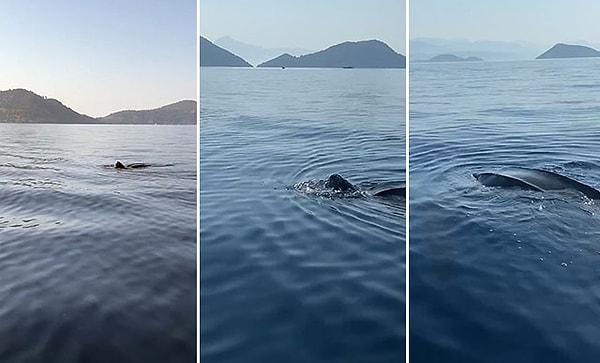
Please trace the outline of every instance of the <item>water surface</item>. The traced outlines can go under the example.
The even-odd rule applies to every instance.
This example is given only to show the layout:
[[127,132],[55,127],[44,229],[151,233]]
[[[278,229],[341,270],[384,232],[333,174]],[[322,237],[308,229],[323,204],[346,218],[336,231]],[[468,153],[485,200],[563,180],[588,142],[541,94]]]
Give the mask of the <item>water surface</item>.
[[541,192],[481,186],[471,175],[476,172],[498,171],[505,167],[526,167],[552,171],[595,187],[600,188],[600,76],[600,59],[508,62],[487,62],[451,64],[415,64],[411,66],[410,171],[410,331],[411,361],[480,362],[592,362],[600,353],[600,241],[600,205],[579,193]]
[[[196,355],[196,139],[194,126],[135,126],[0,124],[0,337],[0,362],[194,362]],[[146,162],[157,166],[142,169],[118,170],[108,166],[118,159],[127,162]]]
[[404,304],[404,266],[405,200],[368,197],[348,198],[300,191],[293,186],[303,182],[323,180],[333,173],[339,173],[356,185],[367,187],[389,181],[405,182],[404,70],[266,69],[228,69],[202,68],[200,78],[200,189],[201,288],[200,317],[201,361],[206,362],[393,362],[404,361],[405,331]]

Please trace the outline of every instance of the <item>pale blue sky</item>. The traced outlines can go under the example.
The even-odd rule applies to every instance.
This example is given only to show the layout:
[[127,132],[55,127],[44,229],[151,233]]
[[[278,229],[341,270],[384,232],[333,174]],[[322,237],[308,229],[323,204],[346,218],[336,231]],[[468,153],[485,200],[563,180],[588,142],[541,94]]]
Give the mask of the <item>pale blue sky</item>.
[[25,88],[48,97],[55,98],[77,111],[93,116],[102,116],[118,110],[154,108],[183,99],[196,99],[196,65],[197,19],[196,0],[64,0],[42,1],[0,0],[0,89]]
[[306,0],[302,1],[284,0],[261,0],[257,1],[239,0],[200,0],[200,34],[213,41],[220,37],[228,35],[237,40],[256,45],[271,47],[303,48],[317,50],[348,40],[357,40],[378,39],[385,42],[397,51],[404,54],[405,36],[405,2],[401,0]]
[[513,0],[493,1],[471,0],[412,0],[410,4],[410,38],[431,37],[449,39],[523,41],[548,46],[559,42],[569,42],[583,40],[593,44],[600,44],[600,33],[598,25],[600,21],[600,0]]

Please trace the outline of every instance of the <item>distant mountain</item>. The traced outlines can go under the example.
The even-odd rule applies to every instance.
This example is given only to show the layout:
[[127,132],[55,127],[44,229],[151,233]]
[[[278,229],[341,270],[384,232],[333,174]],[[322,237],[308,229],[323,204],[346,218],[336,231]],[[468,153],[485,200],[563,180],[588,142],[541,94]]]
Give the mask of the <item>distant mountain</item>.
[[462,57],[457,56],[453,54],[441,54],[427,60],[427,62],[464,62],[483,61],[483,59],[476,57],[473,56],[464,58]]
[[294,67],[317,68],[405,68],[405,56],[397,53],[385,43],[377,40],[367,40],[369,41],[347,42],[341,43],[330,47],[324,50],[309,54],[296,57],[289,54],[284,54],[274,59],[258,65],[258,67]]
[[493,61],[506,60],[522,60],[534,58],[544,48],[542,46],[524,42],[494,41],[484,41],[454,40],[434,38],[418,38],[409,40],[411,60],[419,60],[428,59],[437,55],[450,53],[462,57],[467,57],[474,56]]
[[556,43],[553,47],[549,49],[545,52],[537,57],[535,58],[538,59],[568,58],[570,58],[600,57],[600,51],[594,49],[586,46],[578,45],[573,45],[561,43]]
[[137,111],[133,110],[119,111],[98,119],[99,123],[112,124],[196,124],[196,101],[190,100],[185,100],[150,110],[141,110]]
[[280,54],[287,53],[295,56],[312,52],[308,49],[296,48],[271,48],[254,45],[242,42],[227,36],[218,39],[213,43],[231,52],[240,56],[251,64],[256,65],[264,62],[275,57]]
[[13,90],[0,91],[0,122],[23,123],[47,123],[70,124],[74,123],[83,124],[95,123],[95,118],[80,114],[69,108],[57,100],[40,96],[30,91],[23,89],[11,89]]
[[196,101],[181,101],[152,110],[132,111],[124,111],[113,113],[105,117],[95,118],[80,114],[56,100],[40,96],[30,91],[23,89],[15,89],[6,91],[0,91],[0,123],[39,123],[62,124],[156,124],[196,124]]
[[200,66],[229,67],[251,67],[253,66],[240,57],[224,49],[219,47],[203,37],[200,37]]

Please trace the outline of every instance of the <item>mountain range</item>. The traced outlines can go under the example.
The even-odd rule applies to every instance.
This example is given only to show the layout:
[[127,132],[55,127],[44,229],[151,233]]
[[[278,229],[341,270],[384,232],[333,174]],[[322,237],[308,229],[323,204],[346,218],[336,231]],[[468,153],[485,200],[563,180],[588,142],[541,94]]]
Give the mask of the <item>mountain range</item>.
[[[484,41],[486,40],[473,41],[458,39],[424,38],[416,38],[409,41],[411,60],[418,61],[422,61],[441,54],[447,54],[451,53],[464,58],[469,57],[477,57],[492,61],[519,60],[530,60],[536,58],[547,46],[523,41]],[[561,52],[574,55],[579,54],[575,48],[567,49],[563,46],[568,46],[571,44],[558,43],[552,48],[557,47],[550,54],[538,59],[543,59],[546,57],[556,57]],[[579,51],[582,51],[583,56],[593,56],[595,50],[589,47],[579,46],[591,49],[591,52],[580,48]],[[585,40],[568,42],[574,44],[588,44]],[[587,45],[594,46],[594,44]]]
[[190,100],[183,100],[181,101],[150,110],[128,110],[112,113],[100,119],[101,123],[110,124],[196,124],[196,101]]
[[204,37],[200,37],[200,67],[252,67],[252,65],[240,57],[220,47]]
[[242,42],[227,36],[214,40],[214,44],[219,46],[242,58],[253,65],[257,65],[266,61],[274,58],[281,54],[287,53],[296,56],[312,52],[312,50],[300,48],[272,48],[255,45]]
[[196,101],[188,100],[181,101],[151,110],[134,111],[130,110],[113,113],[104,117],[94,118],[77,112],[55,99],[40,96],[31,91],[23,89],[14,89],[0,92],[0,123],[46,123],[69,124],[196,124]]
[[431,58],[425,62],[465,62],[484,61],[481,58],[472,56],[463,58],[464,57],[460,57],[453,54],[442,54]]
[[[286,53],[258,65],[257,67],[281,67],[324,68],[405,68],[405,56],[396,52],[386,44],[379,40],[353,41],[349,41],[334,45],[326,49],[313,53],[297,56]],[[201,37],[200,48],[200,66],[221,66],[225,67],[240,66],[252,66],[238,56],[226,50],[219,47],[205,38]]]
[[405,57],[395,51],[386,44],[378,40],[365,40],[367,41],[345,42],[338,44],[317,52],[296,57],[289,54],[284,54],[274,59],[258,65],[258,67],[300,67],[309,68],[313,67],[318,68],[405,68]]
[[513,60],[524,60],[534,58],[544,47],[526,42],[496,41],[482,41],[454,40],[435,38],[416,38],[409,41],[411,60],[422,60],[429,59],[437,55],[450,53],[462,57],[477,57],[492,61]]

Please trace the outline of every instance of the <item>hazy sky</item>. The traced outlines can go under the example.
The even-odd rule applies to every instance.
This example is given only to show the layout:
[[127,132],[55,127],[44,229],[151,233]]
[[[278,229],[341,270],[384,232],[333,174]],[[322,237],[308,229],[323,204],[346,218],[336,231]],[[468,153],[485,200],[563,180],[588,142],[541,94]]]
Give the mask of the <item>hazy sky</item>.
[[237,40],[266,47],[277,47],[300,48],[319,50],[347,40],[359,40],[378,39],[385,42],[397,51],[404,54],[405,34],[405,2],[401,0],[308,0],[301,1],[285,0],[260,0],[256,1],[240,0],[200,0],[200,34],[213,41],[220,37],[228,35]]
[[196,0],[64,0],[42,1],[0,0],[0,90],[23,88],[48,97],[55,98],[76,111],[93,116],[102,116],[118,110],[154,108],[183,99],[196,99],[196,58],[197,24]]
[[549,46],[559,42],[585,40],[590,43],[600,44],[600,0],[515,0],[493,1],[469,0],[412,0],[410,4],[410,38],[429,37],[450,39],[524,41]]

